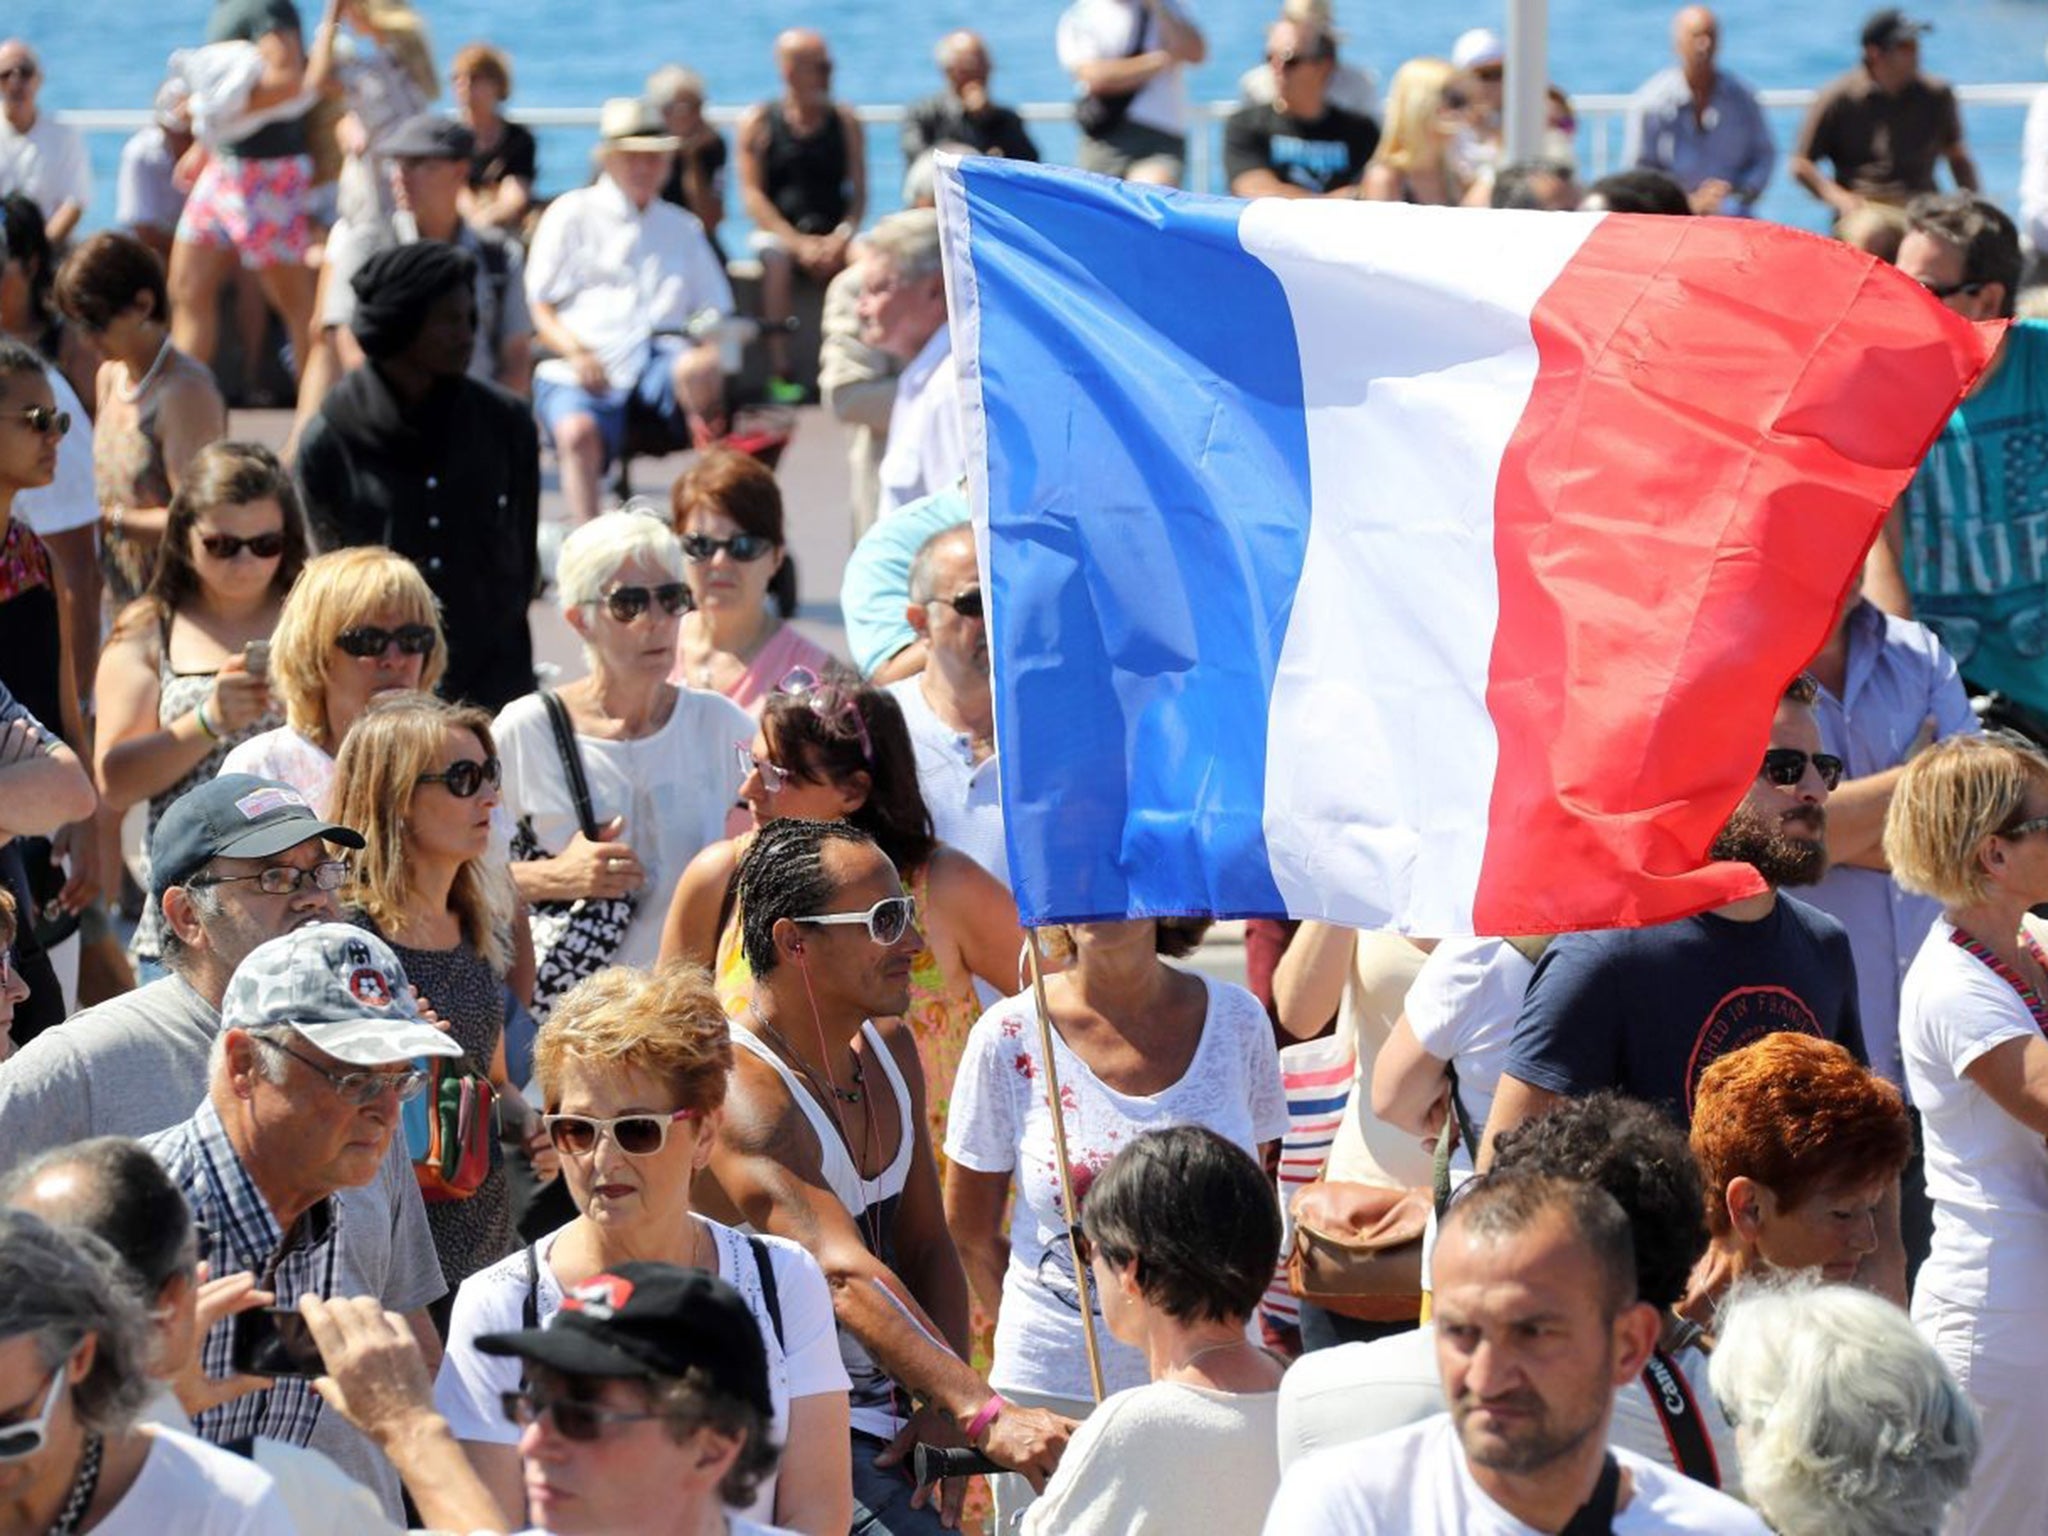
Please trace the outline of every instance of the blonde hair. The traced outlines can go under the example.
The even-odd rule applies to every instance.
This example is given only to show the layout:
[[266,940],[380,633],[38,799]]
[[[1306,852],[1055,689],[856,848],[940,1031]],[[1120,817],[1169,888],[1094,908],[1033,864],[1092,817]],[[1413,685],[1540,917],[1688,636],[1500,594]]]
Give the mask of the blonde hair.
[[1458,72],[1450,62],[1441,58],[1418,57],[1401,64],[1390,83],[1385,109],[1385,131],[1371,160],[1404,172],[1438,164],[1443,156],[1434,122],[1443,108],[1443,92]]
[[305,739],[333,753],[340,744],[329,740],[325,711],[327,669],[339,635],[383,609],[399,610],[405,623],[429,624],[435,631],[435,647],[426,657],[420,687],[432,688],[446,667],[446,644],[434,595],[413,563],[381,546],[363,546],[320,555],[307,563],[287,595],[273,639],[270,685],[283,705],[289,726]]
[[406,71],[429,101],[438,96],[439,84],[425,22],[406,0],[362,0],[361,10],[364,20],[377,35],[380,44]]
[[[365,847],[351,856],[353,875],[348,899],[388,935],[401,928],[412,913],[413,890],[410,873],[409,848],[413,802],[422,775],[435,771],[448,731],[469,731],[476,736],[486,756],[496,756],[489,713],[472,706],[453,705],[426,693],[408,693],[373,700],[348,734],[338,758],[331,803],[334,817],[363,834]],[[460,868],[448,898],[466,941],[501,975],[507,966],[505,881],[493,879],[481,859],[472,859]]]
[[677,1099],[677,1107],[709,1112],[722,1105],[734,1056],[726,1015],[707,972],[700,966],[674,962],[651,973],[624,967],[603,968],[574,987],[557,1002],[538,1035],[534,1052],[534,1074],[550,1112],[559,1105],[563,1070],[571,1062],[597,1065],[619,1071],[642,1071],[668,1084]]
[[1884,821],[1883,848],[1894,878],[1907,890],[1930,896],[1951,908],[1975,904],[1987,896],[1990,882],[1979,852],[1985,839],[2018,819],[2029,787],[2048,788],[2048,758],[2013,736],[1995,734],[1953,737],[1928,748],[1907,765],[1895,789]]

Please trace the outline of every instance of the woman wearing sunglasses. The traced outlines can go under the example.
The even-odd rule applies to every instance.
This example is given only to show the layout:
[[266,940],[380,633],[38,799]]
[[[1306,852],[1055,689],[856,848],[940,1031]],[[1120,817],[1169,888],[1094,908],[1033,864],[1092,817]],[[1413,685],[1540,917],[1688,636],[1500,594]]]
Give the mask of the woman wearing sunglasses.
[[653,1260],[716,1273],[742,1294],[756,1318],[768,1356],[774,1440],[784,1446],[778,1478],[764,1483],[749,1518],[811,1536],[844,1536],[852,1522],[848,1387],[823,1272],[801,1245],[779,1238],[750,1236],[692,1212],[691,1183],[712,1151],[733,1052],[722,1008],[701,969],[676,965],[651,974],[619,967],[599,971],[563,997],[539,1035],[534,1066],[547,1108],[546,1125],[579,1215],[560,1229],[463,1283],[457,1295],[435,1401],[478,1471],[509,1513],[524,1507],[516,1426],[503,1415],[502,1396],[520,1386],[518,1360],[479,1352],[478,1336],[541,1327],[561,1308],[565,1293],[626,1260]]
[[[500,1096],[499,1121],[506,1138],[539,1144],[540,1128],[507,1071],[504,1043],[511,895],[488,862],[500,772],[487,714],[419,693],[377,701],[366,710],[342,746],[333,788],[334,815],[362,833],[366,846],[353,857],[353,878],[346,894],[356,920],[389,942],[410,981],[450,1029],[473,1069],[487,1075]],[[491,1173],[468,1198],[428,1203],[426,1210],[444,1275],[451,1287],[505,1253],[511,1243],[510,1199],[499,1149],[494,1141]],[[445,1326],[446,1303],[435,1312]]]
[[383,548],[371,546],[337,551],[309,560],[284,600],[272,645],[269,673],[271,697],[284,713],[286,724],[246,740],[227,754],[220,770],[280,780],[303,793],[318,814],[326,815],[335,775],[335,757],[353,724],[374,697],[431,689],[444,670],[445,653],[434,596],[413,563]]
[[[146,799],[145,850],[161,812],[193,786],[213,777],[233,746],[279,724],[263,664],[249,666],[249,646],[268,641],[306,556],[302,525],[291,479],[269,450],[252,444],[217,443],[200,450],[170,506],[160,555],[146,593],[120,613],[100,660],[96,685],[99,713],[96,773],[104,802],[117,812]],[[147,902],[128,950],[143,983],[160,977],[163,921],[159,905]]]
[[681,539],[692,609],[681,619],[671,682],[722,693],[757,718],[778,681],[799,667],[821,675],[837,664],[831,654],[788,623],[797,606],[795,567],[785,548],[783,503],[774,473],[756,459],[731,449],[716,449],[701,455],[672,488],[674,526]]
[[[556,563],[561,610],[582,644],[590,672],[553,695],[566,711],[597,837],[589,836],[547,700],[538,692],[507,705],[494,727],[503,761],[506,810],[518,828],[511,876],[522,897],[539,908],[535,923],[543,985],[535,1006],[606,963],[646,966],[657,958],[665,894],[699,850],[722,836],[739,779],[734,750],[748,741],[754,728],[743,711],[717,694],[678,687],[667,679],[687,598],[682,550],[674,533],[656,518],[622,510],[602,515],[569,534]],[[563,909],[563,903],[635,900],[629,918],[615,905],[600,927]]]

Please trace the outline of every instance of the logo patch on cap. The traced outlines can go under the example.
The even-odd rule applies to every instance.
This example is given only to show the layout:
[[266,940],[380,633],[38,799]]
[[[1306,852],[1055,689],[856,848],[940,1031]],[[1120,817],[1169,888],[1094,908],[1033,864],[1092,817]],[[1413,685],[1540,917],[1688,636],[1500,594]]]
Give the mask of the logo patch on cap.
[[633,1282],[615,1275],[603,1274],[570,1290],[562,1302],[562,1310],[581,1312],[601,1321],[610,1320],[618,1310],[626,1305],[634,1290]]
[[289,806],[296,806],[310,810],[309,803],[297,792],[285,787],[265,787],[240,798],[233,803],[247,820],[255,821],[266,815]]
[[357,1001],[368,1007],[390,1008],[392,1000],[387,979],[382,971],[370,966],[360,966],[350,972],[346,983],[349,993]]

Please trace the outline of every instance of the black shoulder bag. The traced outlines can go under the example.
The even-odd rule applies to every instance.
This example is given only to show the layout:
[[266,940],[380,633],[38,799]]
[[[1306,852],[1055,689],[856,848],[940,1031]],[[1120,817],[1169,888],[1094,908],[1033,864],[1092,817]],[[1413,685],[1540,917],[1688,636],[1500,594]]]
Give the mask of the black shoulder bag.
[[[1085,135],[1098,139],[1112,131],[1124,120],[1138,92],[1097,93],[1089,92],[1078,100],[1074,109],[1074,122]],[[1150,12],[1143,0],[1136,5],[1136,23],[1129,43],[1120,58],[1134,58],[1144,51],[1144,41],[1150,20]]]

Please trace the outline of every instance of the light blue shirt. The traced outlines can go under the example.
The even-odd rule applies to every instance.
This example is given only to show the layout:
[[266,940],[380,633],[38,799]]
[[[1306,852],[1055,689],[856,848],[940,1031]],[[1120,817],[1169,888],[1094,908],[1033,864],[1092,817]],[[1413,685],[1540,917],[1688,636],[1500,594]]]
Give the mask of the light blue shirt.
[[907,618],[910,567],[918,551],[931,536],[971,518],[965,494],[956,488],[913,501],[877,521],[859,540],[842,574],[840,600],[848,648],[861,675],[870,676],[881,665],[917,638]]
[[[1848,780],[1871,776],[1904,763],[1929,720],[1936,740],[1979,730],[1954,660],[1928,627],[1883,613],[1866,599],[1852,612],[1843,698],[1822,687],[1815,711],[1824,749],[1845,759]],[[1815,888],[1797,893],[1802,899],[1837,918],[1848,932],[1856,968],[1862,1028],[1870,1067],[1895,1084],[1904,1086],[1898,1019],[1902,978],[1941,909],[1937,901],[1905,892],[1887,872],[1839,864]]]
[[1689,194],[1709,179],[1725,180],[1734,191],[1723,212],[1746,214],[1767,183],[1775,164],[1776,150],[1767,121],[1752,89],[1735,76],[1717,69],[1704,117],[1694,113],[1692,91],[1677,66],[1654,75],[1635,94],[1628,113],[1623,164],[1659,170],[1673,177]]

